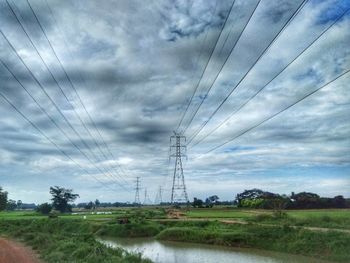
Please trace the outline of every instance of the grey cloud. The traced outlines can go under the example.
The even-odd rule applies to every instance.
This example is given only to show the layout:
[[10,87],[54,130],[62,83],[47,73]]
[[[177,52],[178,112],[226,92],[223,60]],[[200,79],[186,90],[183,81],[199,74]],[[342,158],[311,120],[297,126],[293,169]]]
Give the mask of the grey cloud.
[[[179,120],[217,36],[231,1],[219,1],[215,15],[210,18],[216,1],[150,1],[145,5],[138,1],[63,1],[49,1],[59,26],[64,33],[72,53],[70,57],[62,37],[46,8],[45,1],[31,1],[43,23],[50,39],[101,134],[117,159],[113,160],[102,146],[109,159],[101,162],[104,158],[74,113],[73,106],[98,142],[103,145],[99,136],[54,58],[23,1],[17,2],[32,36],[72,104],[67,103],[52,79],[43,66],[23,34],[5,9],[1,10],[1,28],[9,37],[49,93],[84,140],[99,157],[95,160],[82,141],[71,130],[1,40],[1,57],[6,60],[26,86],[75,143],[103,169],[119,163],[127,172],[130,188],[134,177],[141,174],[143,186],[153,191],[152,186],[168,181],[167,158],[169,139]],[[230,198],[233,192],[253,185],[290,190],[300,181],[290,179],[287,173],[275,179],[273,175],[276,169],[308,167],[327,165],[337,169],[335,182],[342,180],[349,166],[349,140],[347,136],[350,128],[347,116],[350,98],[347,91],[347,81],[343,80],[321,92],[275,119],[211,154],[193,159],[213,147],[245,129],[331,78],[349,66],[350,54],[347,45],[349,37],[347,21],[343,21],[302,59],[282,75],[231,121],[197,147],[188,149],[189,160],[185,166],[186,180],[191,193],[203,195],[205,191],[217,191],[222,198]],[[55,183],[78,189],[87,200],[93,198],[90,189],[103,200],[115,200],[114,192],[106,191],[88,175],[63,156],[5,103],[1,100],[0,107],[1,164],[0,174],[4,179],[4,186],[23,200],[35,196],[26,189],[31,183],[26,175],[30,174],[44,189]],[[262,1],[236,49],[186,135],[190,135],[210,114],[249,67],[300,2],[280,1]],[[321,4],[314,3],[307,5],[233,95],[224,107],[206,127],[201,136],[218,124],[266,82],[326,26],[316,22],[323,11],[329,9],[334,1],[325,1]],[[104,176],[79,153],[48,120],[5,70],[0,67],[1,90],[51,138],[80,164],[104,182],[112,183],[111,179]],[[222,36],[231,33],[221,55],[215,53],[207,74],[193,103],[198,103],[204,95],[206,86],[237,37],[256,2],[238,0]],[[319,191],[324,193],[343,192],[344,188],[335,183],[330,190],[320,186]],[[133,194],[118,190],[121,200],[132,200]],[[199,49],[203,45],[203,55],[198,59]],[[24,178],[15,184],[13,178]],[[37,200],[47,201],[35,195]],[[242,148],[235,150],[236,144]],[[206,42],[201,44],[207,34]]]

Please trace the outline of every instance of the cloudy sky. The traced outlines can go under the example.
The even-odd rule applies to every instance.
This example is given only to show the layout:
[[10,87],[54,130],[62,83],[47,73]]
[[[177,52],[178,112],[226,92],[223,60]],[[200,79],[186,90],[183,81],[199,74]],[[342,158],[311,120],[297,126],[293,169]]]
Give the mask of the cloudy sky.
[[[345,12],[350,6],[349,0],[312,0],[306,1],[274,0],[236,0],[230,13],[232,0],[150,0],[146,1],[128,0],[101,1],[95,0],[30,0],[30,7],[26,0],[1,0],[0,15],[0,93],[0,185],[10,193],[10,198],[36,203],[49,200],[49,187],[55,185],[72,188],[81,196],[80,201],[88,201],[97,198],[103,201],[133,201],[135,178],[139,175],[143,191],[146,187],[152,201],[160,184],[164,188],[163,199],[169,201],[174,160],[168,162],[169,138],[177,127],[199,80],[198,88],[187,111],[180,128],[189,139],[205,124],[188,146],[184,169],[189,199],[216,194],[223,200],[232,200],[237,192],[256,187],[280,193],[311,191],[325,196],[344,195],[350,198],[350,110],[349,73],[343,76],[269,121],[215,150],[210,150],[233,138],[300,99],[350,69],[350,14]],[[207,121],[225,98],[225,102],[211,119]],[[251,96],[255,96],[241,109],[237,111]]]

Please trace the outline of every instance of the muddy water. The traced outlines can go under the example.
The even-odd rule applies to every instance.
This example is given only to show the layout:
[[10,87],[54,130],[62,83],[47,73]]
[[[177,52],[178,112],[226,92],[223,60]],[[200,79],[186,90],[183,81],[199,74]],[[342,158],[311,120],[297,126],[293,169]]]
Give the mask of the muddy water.
[[144,257],[151,259],[154,263],[237,263],[316,263],[327,262],[304,257],[251,249],[237,249],[215,246],[198,244],[174,242],[165,242],[152,239],[144,239],[134,238],[132,239],[99,239],[100,242],[112,247],[121,247],[131,252],[135,252],[142,253]]

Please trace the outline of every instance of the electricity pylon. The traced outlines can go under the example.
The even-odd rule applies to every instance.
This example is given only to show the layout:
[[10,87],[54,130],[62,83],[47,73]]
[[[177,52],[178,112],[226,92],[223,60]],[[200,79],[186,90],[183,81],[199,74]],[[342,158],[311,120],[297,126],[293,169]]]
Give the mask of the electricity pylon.
[[186,157],[186,137],[174,131],[174,135],[170,137],[170,159],[171,157],[175,158],[175,165],[174,169],[173,178],[171,198],[171,204],[178,203],[188,203],[188,197],[186,189],[184,176],[182,162],[182,157]]
[[140,177],[136,177],[136,182],[135,195],[135,199],[134,203],[139,205],[141,204],[140,199]]
[[150,204],[151,204],[151,201],[148,196],[147,192],[147,188],[145,188],[144,195],[144,200],[143,205]]
[[161,186],[159,186],[159,188],[155,198],[155,202],[153,203],[157,204],[161,204],[162,202],[162,192],[163,190]]

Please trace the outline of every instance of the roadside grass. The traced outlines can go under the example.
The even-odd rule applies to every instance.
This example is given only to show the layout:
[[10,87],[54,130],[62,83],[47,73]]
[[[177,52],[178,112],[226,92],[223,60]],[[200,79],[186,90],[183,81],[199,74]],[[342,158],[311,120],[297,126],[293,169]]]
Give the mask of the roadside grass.
[[96,241],[93,234],[97,225],[92,225],[88,222],[79,220],[50,219],[30,220],[0,220],[0,234],[7,235],[13,238],[19,238],[28,245],[39,251],[42,258],[46,262],[77,262],[86,263],[105,262],[128,263],[150,263],[151,261],[142,258],[141,254],[136,254],[130,253],[122,249],[112,249]]

